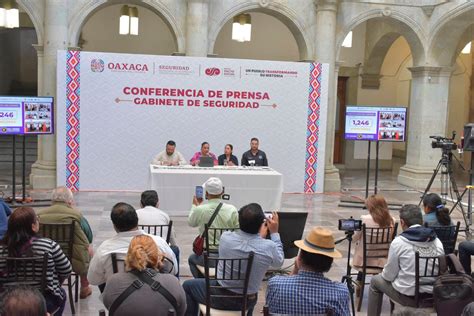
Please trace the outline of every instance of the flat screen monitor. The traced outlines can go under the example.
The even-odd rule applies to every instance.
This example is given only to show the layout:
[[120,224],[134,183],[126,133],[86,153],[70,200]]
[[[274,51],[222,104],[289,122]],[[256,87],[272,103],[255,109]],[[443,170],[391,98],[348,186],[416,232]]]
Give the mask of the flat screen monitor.
[[16,96],[0,96],[0,134],[15,135],[48,134],[52,134],[54,131],[53,117],[54,119],[53,106],[54,101],[53,97]]
[[345,127],[345,139],[348,140],[385,141],[396,142],[402,142],[406,141],[407,107],[378,107],[346,106]]

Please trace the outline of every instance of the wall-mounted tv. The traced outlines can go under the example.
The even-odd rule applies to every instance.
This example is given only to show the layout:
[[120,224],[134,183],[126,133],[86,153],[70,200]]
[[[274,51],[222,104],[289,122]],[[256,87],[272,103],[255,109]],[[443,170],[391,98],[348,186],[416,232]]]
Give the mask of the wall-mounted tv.
[[346,109],[345,139],[348,140],[385,141],[398,142],[404,142],[406,138],[407,108],[403,107],[379,107],[373,106],[369,107],[353,106],[347,106]]
[[0,134],[17,135],[44,134],[53,134],[54,130],[54,120],[53,105],[54,101],[53,97],[10,96],[0,96]]

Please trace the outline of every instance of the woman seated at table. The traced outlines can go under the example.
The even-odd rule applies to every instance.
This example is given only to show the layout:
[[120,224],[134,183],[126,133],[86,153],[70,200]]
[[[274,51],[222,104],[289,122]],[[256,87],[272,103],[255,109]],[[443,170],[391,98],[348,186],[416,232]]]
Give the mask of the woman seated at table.
[[214,161],[214,165],[218,165],[218,161],[215,155],[216,154],[211,153],[210,150],[210,146],[208,142],[203,142],[201,145],[201,151],[195,153],[191,159],[190,162],[193,166],[199,165],[201,157],[212,157],[213,161]]
[[226,144],[224,150],[224,154],[220,155],[218,158],[218,163],[219,165],[230,166],[238,166],[238,158],[234,155],[233,154],[233,145],[231,144]]
[[[5,246],[0,248],[0,256],[5,257],[22,257],[43,256],[46,252],[48,255],[45,292],[44,295],[46,301],[48,313],[56,315],[62,315],[66,301],[66,293],[62,286],[63,281],[68,278],[72,271],[72,267],[69,260],[55,241],[47,238],[42,238],[37,235],[40,226],[39,219],[32,207],[18,207],[10,216],[7,231],[1,243]],[[5,271],[5,261],[1,261],[0,266],[0,271]],[[3,276],[0,276],[0,284],[2,281]]]
[[[103,303],[110,312],[112,305],[115,305],[115,316],[126,315],[167,315],[170,309],[174,309],[173,305],[176,305],[175,315],[184,315],[186,308],[186,295],[178,279],[172,275],[159,273],[164,256],[156,245],[152,237],[145,235],[141,235],[133,238],[130,243],[125,261],[125,268],[126,272],[121,272],[114,274],[108,278],[103,294]],[[140,278],[142,281],[145,277],[151,284],[154,280],[165,289],[174,301],[172,304],[160,291],[154,290],[146,283],[136,289],[128,296],[123,300],[115,302],[121,295],[125,291]]]

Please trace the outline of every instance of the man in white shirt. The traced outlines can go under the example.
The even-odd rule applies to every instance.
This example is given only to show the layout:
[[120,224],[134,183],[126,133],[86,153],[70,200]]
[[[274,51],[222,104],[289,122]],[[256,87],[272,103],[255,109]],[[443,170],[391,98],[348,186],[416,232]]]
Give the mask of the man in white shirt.
[[[403,233],[396,237],[392,242],[389,249],[388,260],[381,274],[373,276],[370,284],[367,316],[380,316],[383,298],[384,293],[392,300],[404,306],[416,307],[416,303],[414,298],[415,292],[415,252],[419,252],[423,257],[435,257],[440,255],[444,255],[444,249],[441,242],[432,228],[422,227],[423,219],[421,209],[415,205],[408,204],[403,206],[400,212],[400,223]],[[420,293],[426,293],[431,294],[433,290],[432,285],[420,285]],[[420,271],[425,269],[424,264],[420,264]],[[432,271],[432,266],[428,267],[428,271]],[[433,268],[436,272],[437,267]]]
[[[90,284],[97,285],[103,290],[108,277],[113,274],[111,254],[116,253],[120,254],[119,257],[124,258],[127,254],[129,245],[133,237],[141,235],[149,235],[143,231],[138,229],[138,217],[136,211],[130,204],[120,202],[113,206],[111,213],[111,219],[117,234],[113,237],[104,241],[97,249],[90,263],[88,273],[88,279]],[[168,273],[176,274],[178,266],[175,254],[164,239],[158,236],[150,235],[155,241],[158,247],[172,263],[173,267],[169,264],[166,268]]]
[[176,148],[176,144],[173,140],[169,140],[166,145],[166,149],[161,152],[153,159],[152,164],[157,165],[173,166],[184,165],[187,163],[183,155],[179,152],[175,150]]

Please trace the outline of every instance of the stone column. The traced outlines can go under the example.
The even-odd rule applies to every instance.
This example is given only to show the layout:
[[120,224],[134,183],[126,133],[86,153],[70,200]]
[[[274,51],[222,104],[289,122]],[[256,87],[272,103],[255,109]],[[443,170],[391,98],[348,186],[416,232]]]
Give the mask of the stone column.
[[[449,83],[452,71],[452,68],[416,66],[408,69],[412,72],[412,78],[407,141],[407,152],[406,165],[401,168],[398,178],[398,182],[405,185],[419,189],[425,189],[441,156],[441,149],[434,149],[430,146],[432,140],[428,137],[433,135],[442,136],[448,136],[446,131],[447,123],[448,105]],[[440,188],[440,183],[437,179],[433,184],[433,188]]]
[[326,192],[331,191],[339,191],[341,184],[339,170],[333,165],[335,124],[336,112],[337,88],[337,74],[335,65],[336,53],[336,24],[338,0],[316,0],[316,20],[315,61],[329,64],[328,110],[325,155],[325,178],[324,189]]
[[[45,0],[44,31],[44,43],[39,43],[39,45],[43,44],[43,56],[41,59],[39,51],[38,66],[38,94],[44,96],[52,96],[56,98],[56,79],[57,57],[57,50],[61,50],[66,48],[67,36],[67,1],[61,0]],[[56,135],[44,135],[38,137],[38,160],[32,165],[32,172],[30,176],[30,182],[34,189],[48,189],[56,187]]]
[[186,20],[186,56],[206,57],[208,52],[208,23],[209,9],[208,0],[188,0]]

